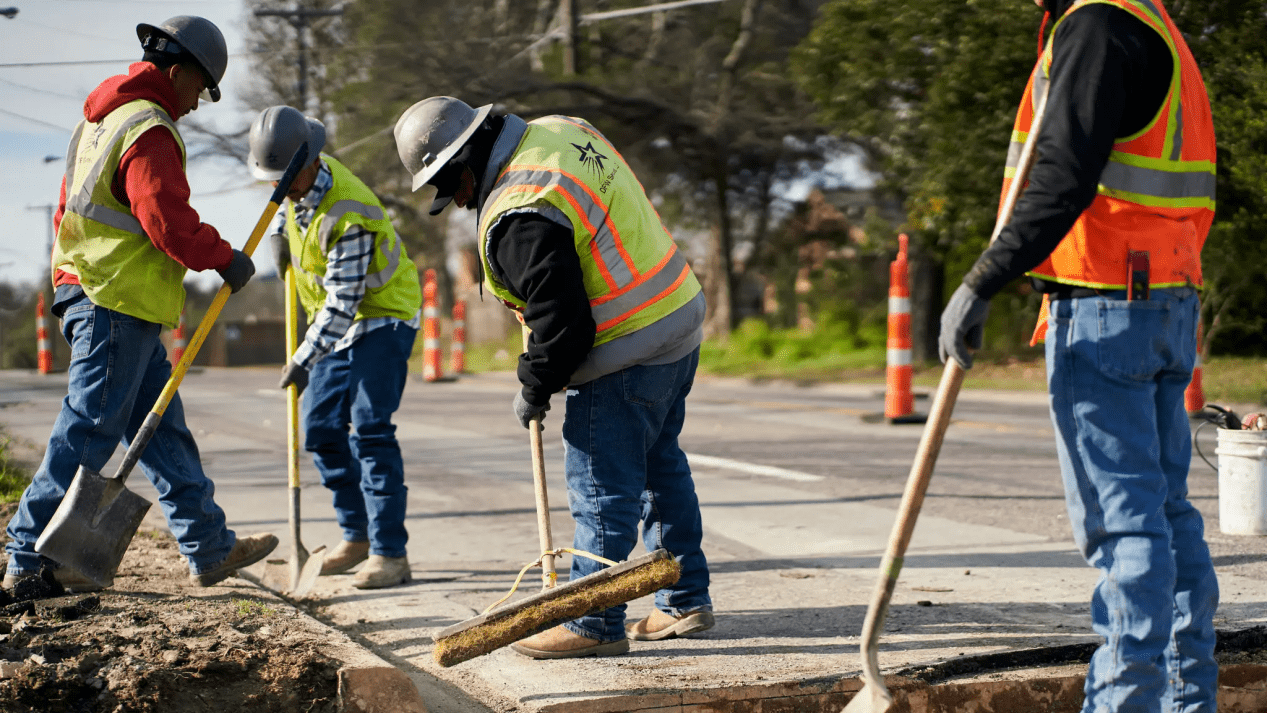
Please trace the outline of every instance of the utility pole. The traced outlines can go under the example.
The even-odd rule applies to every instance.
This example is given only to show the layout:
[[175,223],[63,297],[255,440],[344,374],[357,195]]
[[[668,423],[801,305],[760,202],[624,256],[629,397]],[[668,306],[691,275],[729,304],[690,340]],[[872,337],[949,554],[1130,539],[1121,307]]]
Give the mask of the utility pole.
[[307,9],[297,4],[293,10],[264,9],[256,9],[253,14],[258,17],[279,17],[285,19],[295,28],[297,35],[298,66],[298,78],[297,89],[299,96],[299,104],[298,109],[303,113],[307,114],[307,37],[308,23],[311,18],[341,16],[344,12],[342,8],[321,10],[317,9]]

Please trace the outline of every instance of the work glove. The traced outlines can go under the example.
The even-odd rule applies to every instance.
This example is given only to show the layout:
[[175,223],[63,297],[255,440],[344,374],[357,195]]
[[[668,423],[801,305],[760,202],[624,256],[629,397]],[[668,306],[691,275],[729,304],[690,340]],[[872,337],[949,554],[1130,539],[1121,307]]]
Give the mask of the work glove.
[[286,269],[291,265],[291,256],[289,242],[287,237],[279,233],[275,233],[270,236],[270,241],[274,262],[276,266],[279,278],[284,278]]
[[289,362],[283,369],[283,375],[278,387],[285,390],[289,385],[294,384],[297,388],[297,396],[302,394],[309,382],[309,374],[308,369],[294,362]]
[[524,428],[528,429],[534,416],[541,415],[542,420],[545,418],[544,413],[549,410],[549,403],[539,406],[528,403],[523,397],[521,392],[517,392],[514,399],[513,406],[513,410],[516,417]]
[[980,297],[966,285],[961,284],[953,294],[941,317],[941,331],[939,339],[939,351],[941,362],[946,364],[948,357],[953,357],[965,371],[972,367],[973,359],[971,351],[982,347],[983,337],[983,327],[989,312],[989,301]]
[[233,249],[231,262],[225,267],[217,270],[224,280],[230,287],[231,293],[235,293],[243,287],[255,273],[255,267],[250,257],[240,250]]

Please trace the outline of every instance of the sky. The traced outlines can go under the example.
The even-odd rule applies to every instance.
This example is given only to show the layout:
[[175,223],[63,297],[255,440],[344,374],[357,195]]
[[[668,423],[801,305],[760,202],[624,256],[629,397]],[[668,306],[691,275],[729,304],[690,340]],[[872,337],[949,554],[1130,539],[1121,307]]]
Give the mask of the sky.
[[[135,29],[138,23],[158,24],[177,15],[199,15],[213,21],[224,33],[230,55],[219,103],[204,103],[177,126],[192,119],[225,132],[247,128],[255,115],[238,99],[250,77],[244,35],[247,10],[242,0],[0,0],[0,10],[16,7],[18,12],[11,20],[0,15],[0,225],[4,226],[4,239],[0,241],[0,281],[37,285],[47,271],[51,207],[55,208],[69,139],[82,114],[83,99],[106,77],[126,73],[129,64],[140,59],[141,51]],[[237,249],[244,246],[268,202],[272,187],[253,180],[243,166],[226,161],[198,160],[188,165],[193,207]],[[860,170],[856,157],[842,156],[827,169],[838,179],[859,186],[869,185],[872,179]],[[810,187],[807,181],[794,181],[781,189],[790,200],[803,199]],[[209,288],[221,283],[214,270],[186,277]],[[257,252],[257,274],[273,272],[265,252]]]
[[[177,15],[203,16],[217,25],[225,36],[230,55],[219,103],[204,102],[177,126],[191,119],[226,131],[246,127],[255,116],[237,99],[249,75],[243,35],[247,12],[241,0],[0,0],[0,10],[16,6],[18,13],[10,20],[0,15],[0,225],[4,225],[4,238],[0,242],[0,281],[39,284],[48,268],[49,206],[56,206],[69,138],[82,113],[84,98],[106,77],[127,72],[128,65],[140,59],[141,51],[135,28],[138,23],[158,24]],[[273,188],[254,180],[242,166],[204,160],[188,164],[192,206],[236,248],[243,247],[268,203]],[[189,278],[217,286],[221,280],[213,271]],[[257,273],[270,272],[267,258],[257,261]]]

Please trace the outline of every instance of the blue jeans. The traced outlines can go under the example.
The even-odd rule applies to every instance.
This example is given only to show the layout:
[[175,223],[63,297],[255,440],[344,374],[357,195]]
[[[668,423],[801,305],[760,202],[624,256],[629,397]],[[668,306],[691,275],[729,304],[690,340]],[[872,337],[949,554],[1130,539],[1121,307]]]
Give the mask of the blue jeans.
[[[569,506],[576,524],[573,547],[615,561],[626,560],[636,544],[640,519],[644,544],[649,551],[665,548],[679,560],[683,572],[678,583],[655,593],[656,607],[673,615],[710,607],[708,566],[701,548],[702,520],[689,465],[677,441],[685,419],[685,401],[693,382],[699,356],[699,350],[671,364],[633,366],[567,390],[565,415],[562,427]],[[565,625],[574,633],[602,641],[624,640],[625,604],[620,604],[597,614],[575,620]],[[604,565],[584,557],[572,557],[570,581],[603,569]]]
[[[162,326],[94,305],[86,296],[68,305],[61,322],[62,332],[72,350],[68,379],[68,391],[50,436],[45,455],[7,528],[8,574],[37,573],[43,560],[33,547],[52,517],[81,465],[100,473],[121,441],[131,442],[170,378],[172,368],[159,338]],[[195,573],[207,572],[227,556],[235,543],[235,534],[226,527],[224,513],[214,501],[214,486],[202,469],[196,444],[186,424],[179,392],[171,400],[140,459],[139,466],[156,489],[170,529]]]
[[345,540],[353,542],[370,542],[370,553],[392,558],[406,556],[407,533],[405,523],[407,489],[404,483],[403,462],[391,417],[399,407],[408,372],[408,362],[417,330],[401,323],[377,328],[362,335],[348,348],[328,354],[311,369],[309,385],[303,396],[303,422],[305,449],[312,453],[323,483],[332,492],[334,509]]
[[1187,499],[1187,479],[1192,443],[1183,397],[1194,367],[1198,299],[1193,289],[1154,290],[1150,300],[1124,301],[1124,294],[1052,300],[1046,351],[1052,414],[1069,515],[1075,539],[1086,560],[1102,572],[1091,602],[1092,625],[1105,640],[1091,659],[1086,684],[1085,713],[1214,713],[1217,685],[1213,618],[1218,604],[1218,586],[1199,513]]

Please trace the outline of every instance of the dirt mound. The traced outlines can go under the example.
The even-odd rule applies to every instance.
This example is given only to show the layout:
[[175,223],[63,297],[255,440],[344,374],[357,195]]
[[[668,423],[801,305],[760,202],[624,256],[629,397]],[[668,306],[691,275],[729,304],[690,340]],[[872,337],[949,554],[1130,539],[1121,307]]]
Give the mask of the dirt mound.
[[187,567],[168,535],[144,530],[135,537],[111,589],[87,595],[66,595],[57,587],[43,594],[62,595],[14,603],[0,602],[0,712],[11,713],[71,713],[241,711],[323,713],[337,710],[337,662],[321,653],[319,631],[291,609],[280,607],[240,580],[229,579],[223,587],[199,588],[188,583]]

